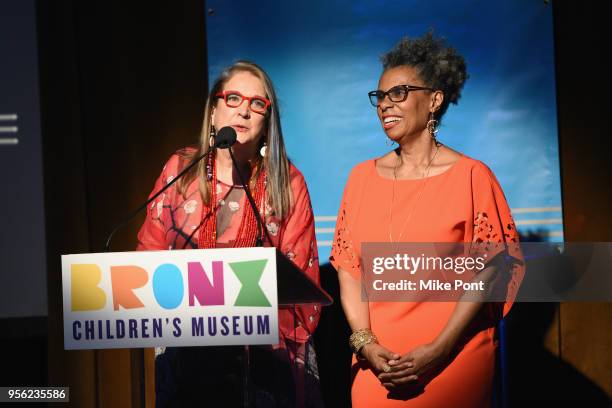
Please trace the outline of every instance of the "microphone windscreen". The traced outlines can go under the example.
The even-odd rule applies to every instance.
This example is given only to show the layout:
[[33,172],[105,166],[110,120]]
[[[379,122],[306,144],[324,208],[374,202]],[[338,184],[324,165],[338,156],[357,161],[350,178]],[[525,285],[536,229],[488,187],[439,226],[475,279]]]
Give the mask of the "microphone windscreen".
[[230,147],[236,143],[237,137],[236,131],[231,126],[227,126],[220,129],[215,138],[215,147],[222,149],[226,149]]

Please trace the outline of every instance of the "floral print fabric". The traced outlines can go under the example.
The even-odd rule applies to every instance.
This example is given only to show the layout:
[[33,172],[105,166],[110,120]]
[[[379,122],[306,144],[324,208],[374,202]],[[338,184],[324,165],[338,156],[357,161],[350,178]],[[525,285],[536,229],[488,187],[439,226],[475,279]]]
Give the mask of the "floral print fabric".
[[[149,205],[145,221],[138,234],[138,250],[164,250],[197,248],[199,228],[202,214],[202,201],[198,186],[198,182],[194,180],[189,186],[184,197],[177,192],[176,183]],[[319,266],[314,225],[314,218],[306,183],[298,169],[291,165],[290,170],[290,183],[292,195],[292,204],[290,213],[283,221],[275,217],[270,208],[266,206],[263,216],[268,231],[275,247],[279,248],[295,265],[319,285]],[[228,225],[219,234],[218,243],[229,244],[234,240],[244,209],[248,204],[242,189],[218,183],[216,187],[220,198],[217,204],[221,214],[227,214],[223,218]],[[289,309],[279,309],[280,335],[301,343],[306,343],[316,327],[320,314],[320,306],[297,306],[297,322],[294,322],[293,314]],[[155,183],[152,195],[175,178],[185,164],[179,154],[175,154],[169,159]]]

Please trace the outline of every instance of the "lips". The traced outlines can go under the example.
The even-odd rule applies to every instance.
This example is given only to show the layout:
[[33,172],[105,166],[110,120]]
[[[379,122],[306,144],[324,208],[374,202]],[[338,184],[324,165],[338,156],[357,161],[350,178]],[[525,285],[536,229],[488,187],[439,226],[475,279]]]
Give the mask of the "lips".
[[236,132],[246,132],[250,129],[248,127],[241,125],[239,125],[235,124],[230,126],[236,130]]
[[402,121],[402,118],[398,116],[385,116],[387,117],[383,117],[383,121],[382,122],[384,129],[390,129],[394,127],[400,122]]

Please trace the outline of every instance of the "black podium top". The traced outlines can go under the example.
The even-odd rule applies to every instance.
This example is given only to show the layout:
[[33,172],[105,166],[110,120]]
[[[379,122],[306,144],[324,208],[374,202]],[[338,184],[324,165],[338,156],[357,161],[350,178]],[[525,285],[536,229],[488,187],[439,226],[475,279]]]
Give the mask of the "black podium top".
[[287,305],[316,304],[324,306],[332,305],[333,301],[332,297],[324,290],[306,275],[280,251],[276,249],[277,282],[278,294],[278,305]]

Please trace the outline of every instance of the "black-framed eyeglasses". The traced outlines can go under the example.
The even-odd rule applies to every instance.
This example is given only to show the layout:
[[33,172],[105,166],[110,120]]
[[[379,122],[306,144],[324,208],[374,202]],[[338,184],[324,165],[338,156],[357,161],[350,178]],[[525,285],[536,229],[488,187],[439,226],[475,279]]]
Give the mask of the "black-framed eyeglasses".
[[434,91],[434,89],[426,87],[415,86],[409,85],[398,85],[391,88],[387,91],[378,90],[369,92],[368,94],[371,104],[375,107],[381,104],[384,100],[387,95],[391,102],[401,102],[405,101],[410,91],[423,90]]

